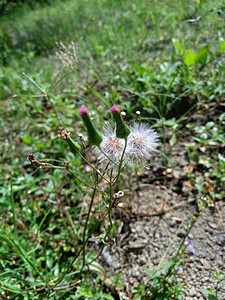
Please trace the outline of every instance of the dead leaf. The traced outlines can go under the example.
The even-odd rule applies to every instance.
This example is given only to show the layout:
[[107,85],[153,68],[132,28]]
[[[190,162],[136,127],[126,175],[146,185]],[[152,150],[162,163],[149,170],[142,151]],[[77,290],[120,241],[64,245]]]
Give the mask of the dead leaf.
[[208,260],[201,258],[200,261],[204,267],[206,269],[210,269],[211,267],[211,266]]
[[156,208],[155,206],[155,211],[160,214],[164,212],[164,207],[165,203],[163,202],[162,202],[158,204]]
[[193,179],[189,179],[187,182],[187,186],[190,187],[192,187],[194,184],[194,180]]
[[211,192],[213,192],[215,190],[213,184],[210,182],[206,182],[205,187],[205,189],[206,193]]
[[173,216],[171,219],[177,221],[178,222],[182,222],[182,219],[178,217]]
[[209,222],[208,223],[208,224],[211,228],[216,229],[217,229],[217,225],[215,223]]
[[196,167],[192,164],[188,165],[190,166],[184,166],[183,169],[185,173],[189,174],[193,172],[195,168]]

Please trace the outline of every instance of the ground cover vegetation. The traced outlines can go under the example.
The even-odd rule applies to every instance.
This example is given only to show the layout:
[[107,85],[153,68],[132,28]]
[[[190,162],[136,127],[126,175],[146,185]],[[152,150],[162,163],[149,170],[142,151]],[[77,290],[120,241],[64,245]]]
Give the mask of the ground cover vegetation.
[[[225,68],[224,64],[225,42],[224,30],[225,8],[223,1],[216,0],[142,1],[75,0],[55,1],[6,1],[0,1],[0,85],[1,113],[0,156],[1,166],[0,189],[0,289],[2,299],[185,299],[183,295],[188,295],[187,282],[181,275],[188,266],[188,257],[196,252],[195,243],[189,238],[193,228],[204,210],[216,213],[216,221],[211,226],[223,232],[223,209],[225,173],[225,117],[224,104]],[[112,273],[108,267],[105,248],[115,249],[122,236],[129,239],[128,225],[139,218],[160,218],[179,204],[179,197],[189,199],[191,194],[194,199],[195,209],[189,209],[189,201],[185,202],[192,215],[182,222],[176,217],[177,229],[166,251],[155,268],[145,267],[147,279],[125,285],[123,266]],[[177,204],[170,206],[163,197],[158,204],[146,208],[149,214],[139,214],[134,203],[141,203],[141,192],[154,192],[158,186],[177,195]],[[220,266],[215,265],[213,271],[214,285],[201,291],[199,299],[218,299],[223,297],[224,276]],[[181,171],[181,163],[176,161],[173,154],[177,146],[181,150],[180,160],[185,161]],[[170,256],[168,251],[179,234],[182,239]],[[186,229],[183,234],[178,233],[182,226]]]

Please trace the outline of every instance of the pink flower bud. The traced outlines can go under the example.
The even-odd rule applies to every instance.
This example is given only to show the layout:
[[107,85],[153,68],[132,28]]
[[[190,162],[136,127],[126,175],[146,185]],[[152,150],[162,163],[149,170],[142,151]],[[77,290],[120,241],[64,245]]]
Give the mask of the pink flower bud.
[[81,107],[79,110],[79,112],[81,116],[89,114],[88,113],[88,111],[86,107]]
[[119,113],[120,109],[119,111],[119,105],[115,105],[110,108],[110,112],[114,114],[115,113]]

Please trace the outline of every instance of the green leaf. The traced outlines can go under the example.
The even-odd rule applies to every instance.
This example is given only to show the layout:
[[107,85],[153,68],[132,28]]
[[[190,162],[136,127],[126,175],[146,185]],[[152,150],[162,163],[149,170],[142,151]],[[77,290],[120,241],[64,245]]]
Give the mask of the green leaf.
[[163,268],[165,272],[166,271],[169,270],[171,267],[175,265],[176,264],[172,261],[167,261],[169,262],[166,262]]
[[198,62],[202,64],[203,65],[205,65],[207,61],[208,56],[208,52],[207,48],[206,48],[203,46],[202,45],[199,49],[196,59],[196,62]]
[[85,299],[92,298],[93,300],[93,293],[91,292],[90,287],[86,286],[81,286],[76,292],[75,296],[78,298],[76,299],[78,299],[83,296]]
[[88,266],[88,269],[98,274],[102,279],[106,277],[106,273],[104,268],[99,263],[95,261],[91,262]]
[[224,52],[225,50],[225,40],[224,40],[220,42],[219,46],[219,50],[217,51],[221,52]]
[[98,92],[93,90],[92,88],[87,85],[84,86],[93,94],[98,98],[109,107],[111,106],[111,103],[102,97]]
[[23,291],[16,286],[2,281],[0,281],[0,283],[4,288],[5,286],[5,290],[15,293],[20,293]]
[[25,133],[22,137],[23,142],[27,144],[28,144],[28,145],[33,143],[33,139],[32,136],[31,136],[27,133]]
[[152,280],[153,279],[161,276],[160,275],[160,274],[153,270],[145,269],[147,270],[145,270]]
[[105,299],[114,300],[114,297],[108,294],[103,293],[99,296],[102,297],[99,299]]
[[185,65],[189,67],[190,66],[194,65],[196,62],[196,55],[194,51],[190,49],[185,53],[184,57],[184,61]]
[[176,54],[181,55],[183,55],[184,50],[181,43],[178,41],[174,39],[172,39],[172,41]]

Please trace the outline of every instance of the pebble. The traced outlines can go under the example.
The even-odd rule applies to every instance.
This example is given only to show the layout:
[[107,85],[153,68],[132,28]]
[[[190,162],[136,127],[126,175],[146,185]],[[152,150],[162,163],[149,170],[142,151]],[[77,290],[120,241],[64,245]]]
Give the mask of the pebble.
[[189,233],[188,238],[191,240],[193,240],[194,237],[193,234]]
[[158,233],[156,233],[155,236],[156,239],[159,239],[160,238],[160,234]]
[[190,291],[189,289],[189,294],[191,297],[196,296],[197,293],[195,287],[191,287]]
[[182,238],[186,235],[186,231],[182,229],[178,232],[177,236],[181,238]]
[[211,260],[215,260],[216,256],[215,254],[211,254],[210,259]]

